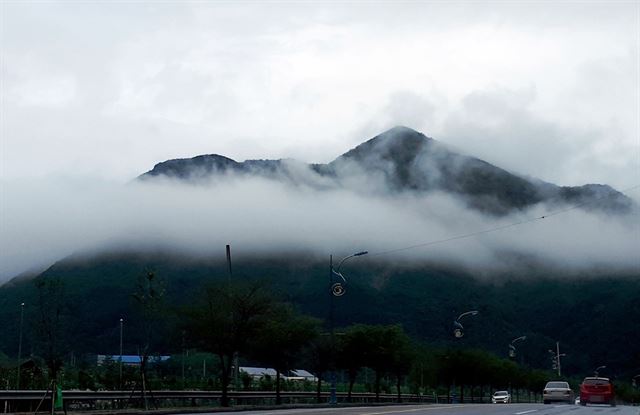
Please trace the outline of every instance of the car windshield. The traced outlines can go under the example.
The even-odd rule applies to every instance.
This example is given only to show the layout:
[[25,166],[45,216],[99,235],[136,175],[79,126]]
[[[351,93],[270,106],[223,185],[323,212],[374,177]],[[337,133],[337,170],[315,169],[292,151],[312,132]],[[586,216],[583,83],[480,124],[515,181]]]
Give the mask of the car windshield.
[[506,391],[498,391],[494,393],[494,396],[507,396],[508,394],[508,392]]
[[547,382],[546,388],[569,388],[568,383],[564,382],[549,382],[548,384]]

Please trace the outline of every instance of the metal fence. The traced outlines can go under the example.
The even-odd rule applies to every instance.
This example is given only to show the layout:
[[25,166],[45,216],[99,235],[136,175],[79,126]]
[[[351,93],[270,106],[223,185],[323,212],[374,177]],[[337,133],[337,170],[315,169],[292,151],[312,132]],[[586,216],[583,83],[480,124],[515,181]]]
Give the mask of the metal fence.
[[[71,391],[63,391],[63,399],[66,408],[76,410],[120,409],[143,406],[143,397],[141,391]],[[147,391],[146,396],[149,407],[154,408],[199,407],[220,406],[221,391],[162,391]],[[39,405],[41,409],[50,408],[51,392],[43,390],[25,390],[23,391],[0,391],[0,412],[4,410],[10,412],[33,412]],[[232,406],[267,406],[274,405],[276,401],[276,393],[272,391],[248,391],[236,392],[230,391],[228,395]],[[322,392],[319,403],[315,392],[282,392],[280,396],[283,404],[312,404],[328,402],[329,396],[327,392]],[[363,393],[353,393],[351,401],[355,403],[370,403],[376,401],[375,394]],[[392,402],[397,399],[397,395],[380,394],[380,402]],[[403,395],[402,399],[406,402],[418,402],[420,397]],[[346,394],[338,393],[339,402],[346,402],[347,398]]]
[[[122,409],[143,406],[143,399],[141,391],[79,391],[69,390],[63,392],[65,407],[72,410]],[[159,390],[145,392],[150,408],[205,407],[220,406],[221,391],[178,391]],[[350,402],[346,393],[340,391],[337,395],[339,403],[367,404],[400,402],[405,403],[459,403],[460,399],[455,396],[402,394],[399,401],[397,394],[380,394],[377,400],[375,393],[352,393]],[[50,408],[51,392],[43,390],[28,390],[14,391],[0,390],[0,412],[34,411],[41,402],[40,409]],[[232,406],[266,406],[275,405],[277,394],[273,391],[230,391],[228,395]],[[321,392],[319,401],[315,392],[298,392],[281,392],[281,402],[286,405],[327,404],[329,397],[329,392]],[[489,403],[490,398],[464,396],[464,403]]]

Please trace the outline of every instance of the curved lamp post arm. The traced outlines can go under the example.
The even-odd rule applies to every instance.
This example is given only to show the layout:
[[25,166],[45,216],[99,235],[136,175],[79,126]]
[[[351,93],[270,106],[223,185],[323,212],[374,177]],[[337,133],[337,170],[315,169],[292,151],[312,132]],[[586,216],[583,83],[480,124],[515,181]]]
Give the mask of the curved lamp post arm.
[[511,341],[511,345],[512,345],[518,341],[522,341],[526,340],[526,336],[522,336],[517,338],[516,338]]
[[339,272],[340,269],[343,263],[349,259],[358,256],[360,256],[368,254],[368,251],[362,251],[348,256],[342,259],[339,263],[337,267],[335,268],[334,273],[338,274],[339,275],[344,279],[344,278]]
[[519,337],[514,339],[510,342],[509,347],[509,357],[515,357],[516,353],[516,348],[514,344],[515,343],[519,341],[523,341],[526,340],[526,336],[521,336]]
[[480,312],[476,310],[471,310],[473,311],[468,311],[461,314],[460,314],[456,320],[458,323],[461,318],[466,316],[469,315],[475,316],[476,315]]
[[468,315],[474,316],[478,314],[479,312],[475,310],[471,311],[470,311],[462,313],[456,320],[457,321],[458,321],[462,318]]

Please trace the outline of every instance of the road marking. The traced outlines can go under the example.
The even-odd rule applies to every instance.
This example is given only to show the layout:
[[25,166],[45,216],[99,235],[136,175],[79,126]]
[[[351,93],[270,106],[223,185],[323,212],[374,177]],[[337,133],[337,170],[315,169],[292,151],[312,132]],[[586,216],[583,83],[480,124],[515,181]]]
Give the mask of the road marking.
[[539,410],[535,409],[533,410],[529,410],[515,413],[514,415],[522,415],[534,412],[536,412]]
[[448,409],[461,408],[466,406],[464,405],[449,405],[445,406],[429,407],[410,409],[404,410],[393,410],[381,412],[366,412],[359,415],[381,415],[395,413],[415,412],[420,411],[436,410],[443,409]]

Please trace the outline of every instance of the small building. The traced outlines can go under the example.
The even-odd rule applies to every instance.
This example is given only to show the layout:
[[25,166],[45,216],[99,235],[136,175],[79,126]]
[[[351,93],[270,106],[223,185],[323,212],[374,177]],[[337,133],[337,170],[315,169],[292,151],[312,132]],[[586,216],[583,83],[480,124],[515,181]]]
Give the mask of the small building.
[[305,370],[301,369],[296,369],[291,371],[289,378],[290,380],[294,380],[316,382],[318,381],[318,378],[316,377],[311,373]]
[[269,368],[247,367],[240,367],[240,372],[246,373],[255,380],[258,380],[267,376],[274,378],[276,377],[277,373],[275,369]]
[[[97,355],[97,365],[100,366],[104,365],[107,360],[111,360],[112,362],[119,363],[122,358],[122,364],[126,366],[140,366],[142,360],[141,356],[137,355]],[[148,356],[148,364],[156,364],[168,360],[172,356],[160,356],[154,355],[152,356]]]
[[[245,367],[240,367],[240,372],[243,372],[249,375],[252,379],[257,380],[261,379],[267,376],[275,379],[277,373],[275,369],[271,368]],[[294,381],[306,381],[317,382],[317,377],[305,370],[301,369],[291,370],[289,373],[281,373],[281,379],[285,380]]]

